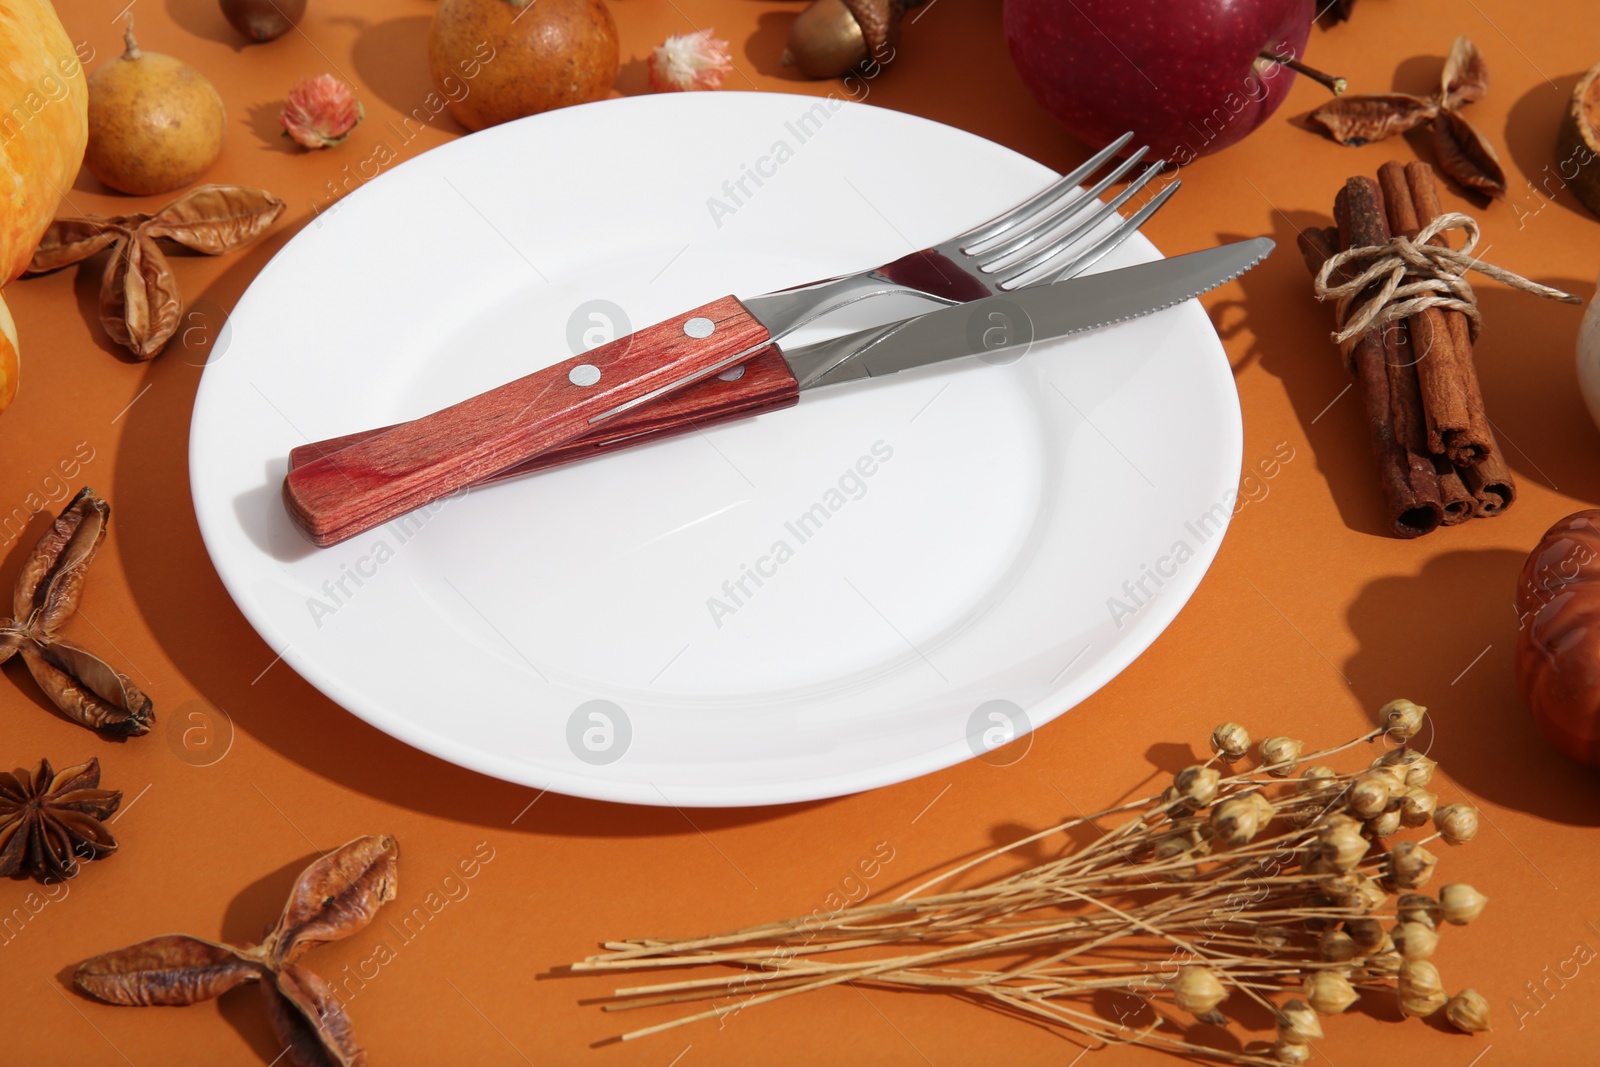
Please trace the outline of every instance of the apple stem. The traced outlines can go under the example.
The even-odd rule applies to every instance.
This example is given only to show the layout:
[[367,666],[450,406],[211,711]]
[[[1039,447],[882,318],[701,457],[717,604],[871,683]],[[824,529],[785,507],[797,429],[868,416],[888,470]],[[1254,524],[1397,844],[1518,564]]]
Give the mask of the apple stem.
[[1278,57],[1267,51],[1262,51],[1260,57],[1304,75],[1327,87],[1336,96],[1341,95],[1347,90],[1347,83],[1344,78],[1331,75],[1312,67],[1292,57]]

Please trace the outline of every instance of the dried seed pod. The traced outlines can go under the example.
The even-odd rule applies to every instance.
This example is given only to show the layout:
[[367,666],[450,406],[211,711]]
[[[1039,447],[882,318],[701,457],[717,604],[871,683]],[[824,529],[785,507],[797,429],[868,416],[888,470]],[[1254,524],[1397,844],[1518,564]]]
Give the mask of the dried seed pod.
[[1360,833],[1359,824],[1348,822],[1339,822],[1326,826],[1320,833],[1318,839],[1323,857],[1340,870],[1346,871],[1354,869],[1366,855],[1370,843]]
[[1391,798],[1398,798],[1408,788],[1405,771],[1400,766],[1389,764],[1378,764],[1369,770],[1368,775],[1383,780],[1390,790]]
[[1274,953],[1286,947],[1292,942],[1294,935],[1290,930],[1277,926],[1266,925],[1258,927],[1252,934],[1252,939],[1255,944],[1269,953]]
[[1412,749],[1401,748],[1389,751],[1373,763],[1374,767],[1391,766],[1404,771],[1406,783],[1409,787],[1424,788],[1430,784],[1437,763],[1423,754]]
[[1386,811],[1370,820],[1368,824],[1374,834],[1379,837],[1389,837],[1397,833],[1402,827],[1402,812],[1398,809]]
[[1249,843],[1260,830],[1260,813],[1258,807],[1248,799],[1234,798],[1222,802],[1211,809],[1210,824],[1219,840],[1230,846],[1237,847]]
[[1369,955],[1392,950],[1392,944],[1379,921],[1371,918],[1360,918],[1345,921],[1346,931],[1365,954]]
[[1363,962],[1365,967],[1373,973],[1379,975],[1394,976],[1398,975],[1405,961],[1399,953],[1393,950],[1392,944],[1386,934],[1383,943],[1380,947],[1381,951],[1370,954]]
[[1397,904],[1399,917],[1402,922],[1419,924],[1435,930],[1442,916],[1442,907],[1438,901],[1428,895],[1409,893],[1400,896]]
[[1451,997],[1446,1006],[1446,1015],[1451,1024],[1466,1033],[1490,1031],[1490,1009],[1487,1000],[1474,989],[1468,988]]
[[1397,888],[1416,889],[1425,885],[1430,878],[1437,863],[1437,858],[1423,846],[1414,841],[1404,841],[1396,845],[1389,855],[1388,864],[1388,878]]
[[1310,1061],[1311,1054],[1309,1045],[1285,1042],[1280,1040],[1271,1047],[1272,1057],[1279,1063],[1291,1067],[1298,1067]]
[[1437,809],[1438,797],[1433,793],[1421,788],[1409,788],[1403,797],[1400,812],[1400,821],[1405,826],[1414,828],[1426,824]]
[[1417,735],[1421,728],[1427,709],[1406,699],[1396,699],[1383,706],[1379,712],[1379,718],[1387,735],[1399,741],[1409,740]]
[[1405,961],[1399,969],[1397,985],[1401,1011],[1407,1015],[1421,1017],[1429,1015],[1445,1005],[1448,999],[1444,991],[1441,978],[1436,966],[1426,961]]
[[1478,832],[1479,820],[1478,810],[1474,806],[1463,803],[1454,803],[1437,809],[1433,815],[1434,826],[1441,836],[1449,845],[1459,845],[1467,843],[1474,839]]
[[1344,974],[1330,970],[1318,970],[1307,980],[1306,987],[1307,999],[1312,1009],[1321,1015],[1334,1015],[1342,1013],[1360,997],[1357,991]]
[[1304,1002],[1298,999],[1290,999],[1278,1010],[1277,1029],[1278,1041],[1289,1044],[1308,1045],[1325,1037],[1317,1013]]
[[1437,946],[1439,938],[1435,928],[1416,922],[1399,922],[1391,929],[1390,936],[1397,950],[1404,959],[1410,961],[1419,961],[1431,958]]
[[1348,932],[1331,928],[1324,931],[1319,940],[1319,947],[1322,957],[1329,962],[1347,962],[1361,955],[1360,948],[1352,936]]
[[1242,725],[1232,722],[1226,722],[1213,729],[1210,741],[1214,752],[1229,764],[1236,762],[1248,753],[1251,739],[1248,732]]
[[1192,765],[1181,770],[1175,777],[1174,787],[1183,803],[1192,810],[1198,810],[1210,804],[1216,798],[1221,773],[1214,768],[1200,765]]
[[1480,916],[1489,900],[1468,883],[1450,883],[1441,888],[1439,897],[1442,915],[1447,922],[1456,925],[1466,925]]
[[1265,770],[1272,776],[1281,778],[1286,777],[1293,773],[1303,750],[1303,742],[1284,736],[1274,736],[1261,741],[1259,752]]
[[1180,1009],[1196,1015],[1202,1015],[1215,1009],[1228,995],[1227,990],[1214,970],[1200,965],[1189,965],[1180,968],[1173,985],[1174,1000]]
[[1276,815],[1277,810],[1275,805],[1261,792],[1257,791],[1246,795],[1245,799],[1256,810],[1258,826],[1264,830]]
[[1358,779],[1351,787],[1348,796],[1348,800],[1351,811],[1362,819],[1370,819],[1386,811],[1391,794],[1390,784],[1387,779],[1376,774],[1367,774]]
[[1374,880],[1365,876],[1356,875],[1350,892],[1335,898],[1342,907],[1375,911],[1387,901],[1388,895]]

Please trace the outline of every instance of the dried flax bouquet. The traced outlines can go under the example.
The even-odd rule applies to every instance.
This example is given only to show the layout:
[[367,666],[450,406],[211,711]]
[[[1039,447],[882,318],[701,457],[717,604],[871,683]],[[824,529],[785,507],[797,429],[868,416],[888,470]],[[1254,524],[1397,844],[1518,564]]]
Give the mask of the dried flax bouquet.
[[[1426,709],[1399,699],[1381,709],[1381,727],[1342,746],[1307,754],[1299,740],[1271,736],[1259,744],[1257,766],[1240,769],[1252,743],[1244,727],[1229,722],[1213,731],[1211,760],[1183,769],[1162,793],[1058,825],[959,865],[897,898],[712,936],[608,941],[605,952],[573,965],[576,972],[614,972],[714,965],[732,972],[619,989],[608,1010],[710,1001],[712,1006],[622,1035],[627,1040],[842,982],[946,992],[1073,1032],[1089,1046],[1124,1043],[1239,1064],[1302,1064],[1323,1034],[1321,1017],[1340,1013],[1362,997],[1392,997],[1406,1015],[1428,1016],[1442,1009],[1457,1029],[1487,1030],[1487,1002],[1470,988],[1449,997],[1431,957],[1444,926],[1467,924],[1481,913],[1487,898],[1462,882],[1426,894],[1437,862],[1431,843],[1464,844],[1477,834],[1477,811],[1464,803],[1442,806],[1428,789],[1436,763],[1407,745],[1422,725]],[[1023,871],[957,889],[957,878],[1012,851],[1066,834],[1060,853]],[[1276,1021],[1276,1039],[1243,1046],[1206,1026],[1223,1026],[1238,1007]],[[1399,743],[1367,766],[1345,772],[1322,762],[1385,737]],[[1071,832],[1115,814],[1128,818],[1088,844],[1075,844]],[[1430,827],[1420,839],[1394,840],[1402,830]]]

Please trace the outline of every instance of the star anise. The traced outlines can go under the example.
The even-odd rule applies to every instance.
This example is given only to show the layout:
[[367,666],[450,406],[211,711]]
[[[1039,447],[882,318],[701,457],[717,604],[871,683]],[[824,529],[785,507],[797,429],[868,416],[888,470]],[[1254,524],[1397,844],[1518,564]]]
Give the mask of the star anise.
[[61,711],[76,721],[114,736],[146,734],[155,717],[151,700],[124,675],[93,654],[59,638],[58,633],[77,608],[89,566],[108,531],[110,505],[85,486],[41,538],[24,565],[13,594],[13,619],[0,619],[0,664],[19,651],[35,680]]
[[349,937],[367,926],[380,906],[395,898],[398,846],[391,836],[366,836],[354,840],[313,862],[298,876],[279,919],[259,944],[240,946],[182,934],[163,935],[81,962],[71,978],[77,990],[115,1005],[187,1005],[212,998],[245,982],[260,981],[271,1024],[289,1062],[300,1067],[363,1067],[367,1055],[354,1040],[351,1023],[332,987],[294,962],[316,945]]
[[248,245],[266,231],[286,209],[284,203],[263,190],[239,186],[206,185],[184,194],[156,213],[55,219],[40,242],[24,274],[39,274],[74,264],[108,247],[113,249],[101,281],[100,319],[109,336],[143,361],[157,356],[179,326],[182,306],[177,280],[157,240],[162,237],[195,251],[216,256]]
[[1495,151],[1487,139],[1460,114],[1461,107],[1485,96],[1489,81],[1485,61],[1468,37],[1462,36],[1455,40],[1443,68],[1439,90],[1426,97],[1397,92],[1347,95],[1336,98],[1313,111],[1309,117],[1342,144],[1359,145],[1383,139],[1431,123],[1434,146],[1440,168],[1460,183],[1493,197],[1503,197],[1507,190],[1506,178]]
[[116,850],[118,844],[101,822],[116,811],[122,796],[120,791],[100,789],[99,761],[92,757],[88,762],[56,772],[45,758],[31,776],[24,767],[10,773],[0,772],[0,876],[29,875],[45,881],[76,877],[82,860],[95,860]]

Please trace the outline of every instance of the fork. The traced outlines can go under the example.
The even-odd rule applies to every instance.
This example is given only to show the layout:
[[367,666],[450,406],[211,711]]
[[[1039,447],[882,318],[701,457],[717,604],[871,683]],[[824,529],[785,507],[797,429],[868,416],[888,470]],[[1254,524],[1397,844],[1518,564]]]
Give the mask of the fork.
[[[1161,208],[1182,183],[1176,179],[1106,234],[1086,242],[1120,207],[1146,187],[1162,168],[1160,160],[1144,169],[1107,203],[1096,198],[1145,158],[1147,148],[1137,149],[1088,189],[1079,186],[1132,140],[1131,132],[1118,138],[1078,167],[1006,212],[945,241],[873,269],[806,284],[741,301],[770,329],[770,342],[848,304],[883,295],[906,294],[947,305],[1076,276],[1120,245]],[[646,427],[624,416],[573,442],[489,474],[473,484],[497,481],[626,446],[687,432],[749,413],[730,385],[744,376],[730,372],[681,391],[671,425]],[[297,446],[289,454],[290,470],[403,424],[396,424]],[[1095,210],[1074,221],[1091,204]],[[1035,249],[1042,235],[1051,238]]]
[[[796,402],[801,387],[773,343],[808,322],[857,301],[889,294],[911,294],[946,306],[1079,274],[1128,237],[1165,204],[1181,183],[1173,180],[1125,220],[1116,213],[1163,169],[1161,160],[1148,165],[1108,202],[1097,197],[1141,162],[1148,150],[1139,147],[1087,190],[1078,185],[1130,142],[1128,133],[1015,207],[953,238],[875,268],[753,298],[724,297],[411,422],[301,446],[292,451],[283,490],[287,511],[315,543],[326,545],[387,521],[458,489]],[[1098,238],[1095,231],[1115,215],[1121,221]]]

